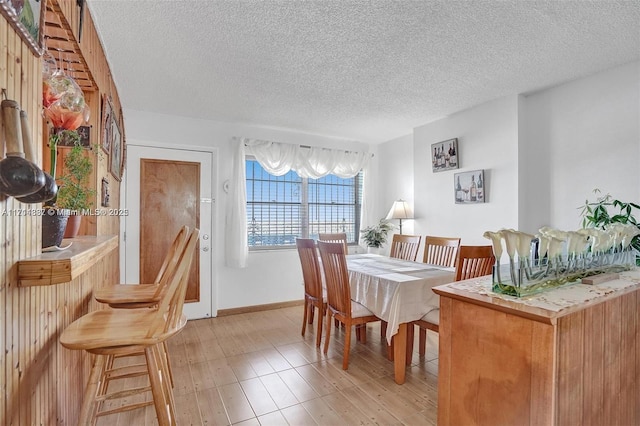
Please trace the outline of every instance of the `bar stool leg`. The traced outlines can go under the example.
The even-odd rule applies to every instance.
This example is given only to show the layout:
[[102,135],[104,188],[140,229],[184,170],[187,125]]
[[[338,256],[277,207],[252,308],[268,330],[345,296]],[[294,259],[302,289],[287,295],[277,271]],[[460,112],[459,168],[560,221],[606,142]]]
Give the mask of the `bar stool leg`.
[[162,354],[163,349],[163,345],[154,345],[154,349],[157,357],[160,361],[161,373],[163,387],[163,391],[165,395],[165,400],[167,401],[171,419],[176,419],[176,413],[174,396],[172,390],[172,386],[169,373],[168,358]]
[[96,420],[96,414],[98,407],[98,403],[96,400],[97,393],[103,379],[103,374],[105,366],[106,356],[96,354],[94,357],[94,362],[83,398],[79,419],[79,425],[94,425]]
[[175,419],[171,419],[171,414],[167,405],[168,401],[166,400],[161,372],[161,367],[158,362],[155,349],[153,346],[145,348],[145,354],[153,398],[157,418],[159,425],[175,425]]

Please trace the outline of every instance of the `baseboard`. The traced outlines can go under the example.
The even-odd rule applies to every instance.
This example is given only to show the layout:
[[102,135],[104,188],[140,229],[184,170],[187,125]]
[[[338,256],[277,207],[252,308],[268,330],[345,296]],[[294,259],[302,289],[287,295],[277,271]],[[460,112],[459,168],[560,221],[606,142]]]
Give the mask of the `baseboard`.
[[247,313],[257,312],[261,311],[277,309],[302,305],[304,302],[304,300],[297,300],[293,301],[283,302],[270,304],[256,305],[243,307],[226,309],[221,309],[217,311],[217,317],[226,316]]

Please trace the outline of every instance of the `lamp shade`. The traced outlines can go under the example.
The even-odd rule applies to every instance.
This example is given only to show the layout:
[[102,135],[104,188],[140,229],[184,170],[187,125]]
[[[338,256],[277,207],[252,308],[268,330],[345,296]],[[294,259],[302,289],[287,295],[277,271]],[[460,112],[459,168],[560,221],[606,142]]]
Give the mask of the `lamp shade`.
[[394,202],[385,219],[409,219],[414,218],[410,208],[409,203],[401,199]]

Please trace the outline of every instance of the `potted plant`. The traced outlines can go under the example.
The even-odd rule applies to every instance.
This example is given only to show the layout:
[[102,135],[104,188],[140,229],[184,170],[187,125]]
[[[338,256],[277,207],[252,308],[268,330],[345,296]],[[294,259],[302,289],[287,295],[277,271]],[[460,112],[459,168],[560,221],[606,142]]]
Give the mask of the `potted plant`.
[[[88,119],[88,111],[82,91],[75,81],[61,72],[55,72],[51,75],[43,76],[43,98],[44,114],[51,126],[49,137],[49,143],[51,163],[50,175],[62,184],[61,176],[57,175],[57,152],[59,140],[69,138],[74,141],[79,140],[79,136],[76,130],[82,123]],[[58,195],[44,205],[42,248],[59,247],[65,231],[70,210],[58,201],[63,188],[59,188]],[[62,194],[67,200],[74,197],[67,190],[67,195]],[[79,149],[81,154],[82,148],[74,145],[74,149]]]
[[387,233],[393,229],[393,225],[384,219],[381,219],[377,225],[367,227],[360,231],[363,239],[369,249],[369,252],[379,251],[380,248],[385,244],[387,240]]
[[[632,224],[640,228],[640,225],[632,213],[635,210],[640,210],[640,205],[632,202],[625,202],[615,199],[609,194],[598,196],[601,192],[598,188],[593,190],[596,195],[596,201],[585,200],[585,204],[581,207],[582,225],[583,228],[597,228],[606,229],[607,226],[614,223]],[[640,239],[640,235],[636,235],[632,240],[631,245],[636,251],[636,264],[640,266]],[[609,208],[616,209],[612,215],[609,211]]]
[[72,138],[73,146],[69,151],[64,158],[64,173],[58,177],[59,188],[56,203],[59,208],[70,210],[70,214],[65,231],[64,238],[72,238],[76,236],[79,230],[82,215],[92,207],[93,203],[92,199],[95,195],[96,191],[90,187],[89,178],[93,170],[93,165],[91,159],[85,155],[85,150],[80,144],[80,137],[76,131],[67,131],[67,137]]

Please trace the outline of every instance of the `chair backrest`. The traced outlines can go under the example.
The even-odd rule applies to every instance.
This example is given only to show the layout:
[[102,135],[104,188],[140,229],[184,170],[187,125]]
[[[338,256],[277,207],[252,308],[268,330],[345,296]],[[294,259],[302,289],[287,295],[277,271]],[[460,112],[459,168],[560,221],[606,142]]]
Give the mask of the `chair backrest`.
[[394,234],[393,237],[390,252],[390,257],[413,261],[416,260],[421,240],[421,236]]
[[348,254],[348,249],[347,238],[346,233],[319,233],[318,240],[328,242],[340,242],[344,244],[344,255]]
[[448,267],[455,267],[457,255],[460,244],[460,238],[455,238],[431,236],[426,236],[423,260],[424,263]]
[[343,244],[337,243],[318,241],[318,247],[322,263],[327,291],[327,305],[333,312],[348,318],[351,318],[351,297],[348,273],[345,253]]
[[176,235],[172,243],[167,252],[155,279],[154,284],[159,285],[153,297],[158,297],[164,286],[170,278],[173,270],[176,266],[183,250],[187,242],[187,238],[189,235],[189,226],[183,225]]
[[455,280],[457,281],[488,275],[492,273],[492,268],[495,262],[495,258],[493,252],[493,248],[490,244],[486,246],[460,246],[458,258],[456,265],[456,276]]
[[200,229],[194,228],[189,235],[186,243],[178,259],[177,267],[172,272],[168,283],[157,308],[157,312],[146,336],[151,338],[176,327],[181,320],[186,291],[192,262],[199,238]]
[[322,280],[315,239],[306,239],[296,238],[296,244],[301,264],[305,289],[305,292],[311,296],[320,300],[322,299]]

